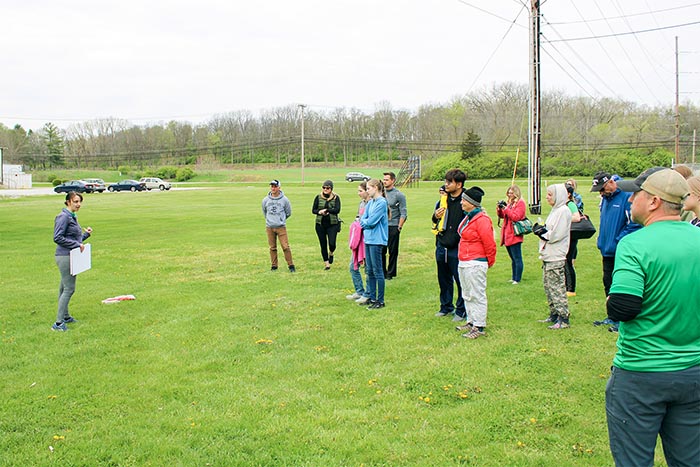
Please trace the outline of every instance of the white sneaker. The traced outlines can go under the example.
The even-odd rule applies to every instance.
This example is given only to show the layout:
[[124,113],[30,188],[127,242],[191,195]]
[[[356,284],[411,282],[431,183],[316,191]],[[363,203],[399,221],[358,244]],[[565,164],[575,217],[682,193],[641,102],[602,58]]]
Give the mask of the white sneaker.
[[361,297],[361,295],[357,293],[353,293],[353,294],[348,295],[347,294],[346,299],[351,300],[356,300]]
[[368,302],[370,297],[362,296],[355,300],[356,303],[360,304],[364,304]]
[[516,281],[512,281],[513,286],[514,285],[518,285],[520,283]]

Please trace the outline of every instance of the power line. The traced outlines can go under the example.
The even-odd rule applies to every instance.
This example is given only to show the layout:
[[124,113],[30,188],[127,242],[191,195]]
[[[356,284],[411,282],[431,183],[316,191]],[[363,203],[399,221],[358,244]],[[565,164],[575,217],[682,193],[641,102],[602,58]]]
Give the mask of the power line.
[[620,19],[629,18],[639,16],[651,15],[655,21],[654,14],[659,13],[676,10],[698,6],[700,6],[700,3],[696,3],[682,6],[656,10],[652,11],[649,7],[647,2],[647,7],[649,8],[649,12],[637,13],[631,14],[618,16],[597,18],[593,19],[585,19],[581,21],[555,22],[551,24],[558,25],[566,25],[586,23]]
[[557,40],[552,41],[555,42],[568,42],[586,40],[594,39],[605,38],[635,34],[640,34],[644,33],[657,31],[661,30],[678,28],[688,26],[700,24],[700,21],[691,22],[655,28],[634,31],[601,35],[582,37],[568,38]]
[[503,36],[492,53],[467,90],[467,94],[471,91],[473,87],[479,79],[497,52],[514,25],[515,25],[517,20],[520,16],[521,12],[525,10],[525,6],[523,6],[518,12],[515,18],[510,24],[508,28]]
[[[508,19],[496,14],[484,9],[469,3],[463,0],[457,0],[461,3],[467,6],[471,7],[489,15],[497,18],[501,20],[506,22],[511,23],[511,20]],[[523,28],[526,28],[526,26],[521,25],[517,25]],[[523,6],[525,6],[524,3]]]

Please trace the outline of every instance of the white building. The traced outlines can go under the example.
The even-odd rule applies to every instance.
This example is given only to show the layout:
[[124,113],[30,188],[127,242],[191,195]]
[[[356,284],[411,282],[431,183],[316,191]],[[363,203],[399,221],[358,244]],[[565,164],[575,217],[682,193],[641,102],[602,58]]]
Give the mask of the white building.
[[18,165],[2,164],[2,173],[3,175],[2,180],[4,188],[13,189],[27,189],[32,188],[32,174],[25,174],[22,169],[23,165]]

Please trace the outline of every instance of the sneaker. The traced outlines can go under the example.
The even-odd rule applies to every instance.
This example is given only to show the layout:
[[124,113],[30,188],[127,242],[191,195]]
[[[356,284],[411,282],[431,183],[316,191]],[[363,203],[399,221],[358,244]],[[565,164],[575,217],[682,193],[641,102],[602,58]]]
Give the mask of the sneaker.
[[278,270],[278,266],[272,266],[271,269],[271,271],[275,271]]
[[346,295],[346,299],[355,301],[363,296],[357,293],[352,293],[354,294]]
[[466,316],[462,316],[455,314],[455,315],[452,319],[453,322],[458,322],[463,321],[467,319]]
[[618,333],[619,331],[619,325],[613,325],[608,328],[608,331],[614,333]]
[[568,291],[566,293],[567,297],[572,297],[576,296],[576,292],[572,292]]
[[465,324],[456,326],[455,330],[456,329],[458,331],[471,331],[471,330],[473,326],[471,323],[467,323]]
[[72,323],[77,322],[77,320],[71,316],[67,317],[69,318],[64,319],[63,323]]
[[290,273],[295,273],[296,271],[295,267],[294,265],[290,265],[289,268],[288,267]]
[[594,320],[593,325],[597,326],[604,325],[609,325],[616,326],[618,323],[606,317],[604,320],[600,321],[595,321]]
[[517,281],[512,281],[513,286],[514,285],[518,285],[520,283]]
[[357,299],[354,301],[360,305],[363,305],[370,301],[369,297],[365,296],[362,296]]
[[463,334],[462,337],[472,339],[476,339],[481,336],[485,336],[487,334],[483,331],[480,331],[477,327],[473,327],[470,332]]
[[560,321],[559,321],[553,325],[549,326],[548,325],[548,329],[554,330],[565,329],[570,327],[570,325],[568,323]]
[[375,301],[371,303],[367,308],[369,310],[384,308],[386,303],[382,302]]
[[546,323],[555,322],[556,321],[554,317],[550,316],[545,319],[538,320],[536,321],[542,323]]
[[52,330],[56,331],[60,331],[63,332],[68,331],[68,329],[65,323],[59,323],[61,324],[54,323],[52,326]]
[[435,317],[444,317],[449,315],[453,313],[440,311],[434,314]]

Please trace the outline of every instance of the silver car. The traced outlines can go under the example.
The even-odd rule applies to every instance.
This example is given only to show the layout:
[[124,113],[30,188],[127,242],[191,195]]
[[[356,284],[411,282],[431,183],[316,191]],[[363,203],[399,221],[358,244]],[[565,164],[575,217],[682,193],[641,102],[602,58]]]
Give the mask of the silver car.
[[162,191],[166,190],[170,190],[172,186],[170,182],[162,180],[161,178],[153,177],[146,177],[139,180],[139,181],[145,184],[147,190],[158,189]]
[[372,178],[359,172],[348,172],[345,177],[345,178],[348,182],[359,181],[365,181],[365,182],[371,179]]

